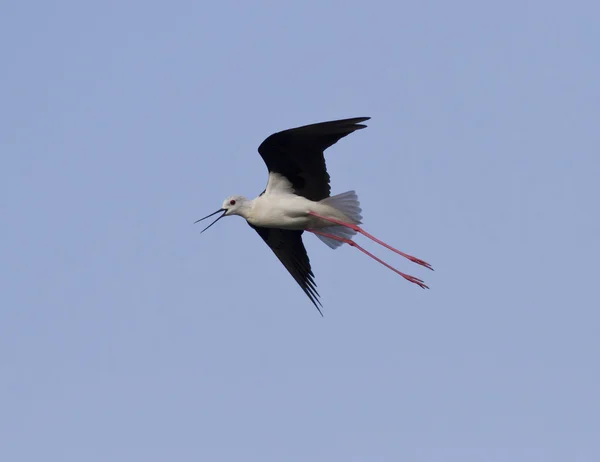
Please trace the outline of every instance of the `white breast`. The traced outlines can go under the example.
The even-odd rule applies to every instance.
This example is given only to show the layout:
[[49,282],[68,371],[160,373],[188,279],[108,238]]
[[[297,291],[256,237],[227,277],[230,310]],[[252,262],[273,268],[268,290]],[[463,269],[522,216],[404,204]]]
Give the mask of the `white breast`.
[[293,194],[266,193],[255,200],[249,217],[248,222],[256,226],[287,229],[305,229],[310,226],[311,218],[307,213],[315,203],[304,198]]

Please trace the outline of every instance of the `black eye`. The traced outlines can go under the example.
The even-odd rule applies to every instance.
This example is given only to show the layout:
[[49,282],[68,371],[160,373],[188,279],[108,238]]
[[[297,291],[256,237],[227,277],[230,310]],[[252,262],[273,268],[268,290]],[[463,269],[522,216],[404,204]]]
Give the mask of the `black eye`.
[[236,201],[232,199],[232,200],[229,201],[229,205],[233,206],[234,205],[236,204]]

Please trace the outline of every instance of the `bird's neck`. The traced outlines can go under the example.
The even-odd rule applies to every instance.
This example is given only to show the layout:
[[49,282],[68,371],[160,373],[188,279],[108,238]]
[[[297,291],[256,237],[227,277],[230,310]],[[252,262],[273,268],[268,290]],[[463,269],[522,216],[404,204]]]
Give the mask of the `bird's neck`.
[[238,214],[247,220],[251,214],[252,209],[254,204],[254,200],[247,199],[249,200],[244,201],[241,205],[237,211]]

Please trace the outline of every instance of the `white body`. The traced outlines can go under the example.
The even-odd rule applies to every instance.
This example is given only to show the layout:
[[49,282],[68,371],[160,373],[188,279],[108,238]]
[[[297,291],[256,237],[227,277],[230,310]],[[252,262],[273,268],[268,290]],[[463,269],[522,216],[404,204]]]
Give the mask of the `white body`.
[[246,218],[249,223],[258,226],[272,228],[291,229],[296,230],[327,227],[331,226],[331,222],[322,219],[308,214],[311,211],[323,216],[334,218],[341,221],[352,222],[350,218],[334,208],[324,203],[311,201],[303,197],[290,194],[269,194],[265,193],[252,201]]
[[[310,214],[312,212],[326,218],[331,218],[345,223],[360,224],[362,219],[359,201],[354,191],[350,191],[318,201],[313,201],[295,194],[289,181],[284,177],[276,173],[270,173],[266,191],[257,198],[250,200],[242,196],[231,196],[223,202],[224,216],[238,215],[246,219],[249,224],[257,227],[296,230],[318,229],[327,234],[346,239],[352,238],[356,231],[348,227],[334,224],[330,221]],[[316,236],[330,247],[335,249],[341,245],[344,241],[319,234]]]
[[[284,177],[276,173],[271,173],[265,192],[253,200],[249,200],[240,196],[235,196],[226,200],[222,207],[228,210],[227,215],[239,215],[246,219],[250,224],[261,227],[300,230],[331,227],[333,223],[311,215],[307,212],[313,212],[319,215],[350,223],[360,223],[360,210],[356,196],[352,192],[352,197],[347,197],[342,204],[336,204],[335,197],[316,202],[294,194],[290,182]],[[345,214],[343,210],[345,205],[350,206],[350,212]],[[232,207],[230,202],[233,198],[237,202]],[[335,208],[334,204],[340,206]]]

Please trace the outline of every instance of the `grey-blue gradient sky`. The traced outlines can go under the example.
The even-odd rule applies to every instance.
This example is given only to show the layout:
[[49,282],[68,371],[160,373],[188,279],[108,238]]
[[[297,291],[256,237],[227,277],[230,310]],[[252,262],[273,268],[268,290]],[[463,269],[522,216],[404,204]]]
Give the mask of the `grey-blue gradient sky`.
[[[271,1],[105,1],[4,1],[0,6],[0,157],[0,459],[4,461],[397,461],[600,461],[599,325],[600,70],[598,2],[516,1],[495,2]],[[223,220],[202,236],[192,221],[217,209],[228,194],[258,195],[266,183],[266,170],[255,148],[272,132],[306,123],[364,115],[372,117],[368,128],[346,138],[326,152],[334,193],[355,189],[360,196],[366,229],[401,249],[429,261],[437,271],[429,272],[360,237],[360,243],[399,268],[426,280],[432,290],[423,291],[349,247],[332,251],[311,235],[305,237],[325,309],[323,319],[263,242],[239,217]]]

